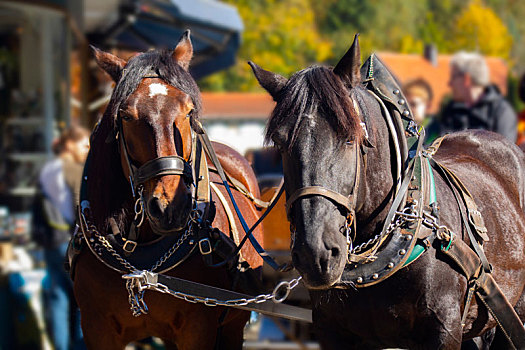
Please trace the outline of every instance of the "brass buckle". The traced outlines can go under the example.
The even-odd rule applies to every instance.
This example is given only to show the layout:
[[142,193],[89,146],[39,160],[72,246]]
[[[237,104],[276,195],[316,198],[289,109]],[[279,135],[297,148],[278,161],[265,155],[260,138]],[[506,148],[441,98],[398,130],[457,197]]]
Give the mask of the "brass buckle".
[[126,240],[126,241],[122,249],[128,253],[133,253],[138,243],[130,240]]
[[212,246],[210,241],[208,238],[204,238],[200,240],[199,241],[199,249],[202,255],[207,255],[211,253],[212,253]]

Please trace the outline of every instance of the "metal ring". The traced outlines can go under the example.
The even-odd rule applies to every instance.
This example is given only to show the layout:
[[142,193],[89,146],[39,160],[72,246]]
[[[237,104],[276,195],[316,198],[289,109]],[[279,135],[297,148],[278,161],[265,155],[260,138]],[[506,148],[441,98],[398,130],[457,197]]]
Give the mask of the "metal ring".
[[[277,303],[281,303],[285,300],[286,300],[290,293],[290,286],[289,282],[285,281],[282,281],[275,287],[272,293],[272,298],[273,302]],[[286,291],[282,297],[278,298],[276,297],[279,290],[284,286],[286,289]]]

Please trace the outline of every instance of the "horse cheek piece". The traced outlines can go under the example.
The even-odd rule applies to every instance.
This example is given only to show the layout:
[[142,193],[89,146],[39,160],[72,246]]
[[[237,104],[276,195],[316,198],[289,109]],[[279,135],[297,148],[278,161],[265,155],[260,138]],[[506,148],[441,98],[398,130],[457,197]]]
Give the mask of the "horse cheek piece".
[[525,153],[499,135],[479,130],[451,134],[423,150],[424,130],[415,123],[398,82],[374,54],[360,67],[360,52],[357,35],[350,49],[334,68],[314,66],[301,70],[287,79],[249,62],[259,83],[277,101],[267,125],[266,141],[272,141],[282,153],[288,216],[292,227],[293,261],[310,291],[315,326],[322,349],[372,349],[395,348],[420,349],[460,349],[463,342],[478,337],[484,348],[499,349],[525,349],[525,252],[523,248],[525,241]]

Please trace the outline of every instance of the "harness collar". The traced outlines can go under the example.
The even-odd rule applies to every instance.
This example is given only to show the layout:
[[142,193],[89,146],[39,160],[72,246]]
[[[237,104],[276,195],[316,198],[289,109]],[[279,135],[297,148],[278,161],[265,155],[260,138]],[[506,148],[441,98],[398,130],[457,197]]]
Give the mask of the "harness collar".
[[372,55],[365,63],[361,69],[361,75],[365,78],[364,83],[369,91],[378,101],[382,107],[384,117],[387,123],[391,138],[394,142],[397,162],[395,196],[380,233],[370,240],[354,248],[349,245],[348,262],[342,275],[340,285],[334,287],[347,288],[350,283],[360,288],[378,283],[387,278],[404,266],[408,260],[416,243],[421,223],[407,227],[401,226],[400,220],[394,220],[399,213],[409,213],[413,215],[421,215],[424,205],[428,200],[428,192],[423,190],[428,188],[428,172],[421,158],[422,142],[425,134],[417,132],[410,109],[402,92],[397,82],[388,70],[376,56]]

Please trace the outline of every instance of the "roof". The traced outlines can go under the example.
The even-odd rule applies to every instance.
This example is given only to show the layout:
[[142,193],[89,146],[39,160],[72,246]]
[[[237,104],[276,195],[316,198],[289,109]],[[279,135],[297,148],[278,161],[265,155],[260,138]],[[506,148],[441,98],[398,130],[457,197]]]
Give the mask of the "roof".
[[203,118],[207,120],[260,120],[265,121],[269,116],[275,105],[275,103],[268,93],[241,93],[237,92],[229,93],[218,93],[202,92],[203,108]]
[[[419,55],[415,55],[384,52],[379,52],[377,55],[398,79],[402,84],[414,79],[422,79],[429,83],[433,91],[433,100],[428,112],[431,114],[438,112],[442,99],[451,92],[448,83],[450,72],[450,63],[451,55],[438,55],[437,60],[437,65],[433,66],[427,59]],[[505,95],[507,91],[507,85],[508,67],[502,59],[495,57],[486,57],[486,61],[489,67],[492,83],[496,84],[502,93]]]

